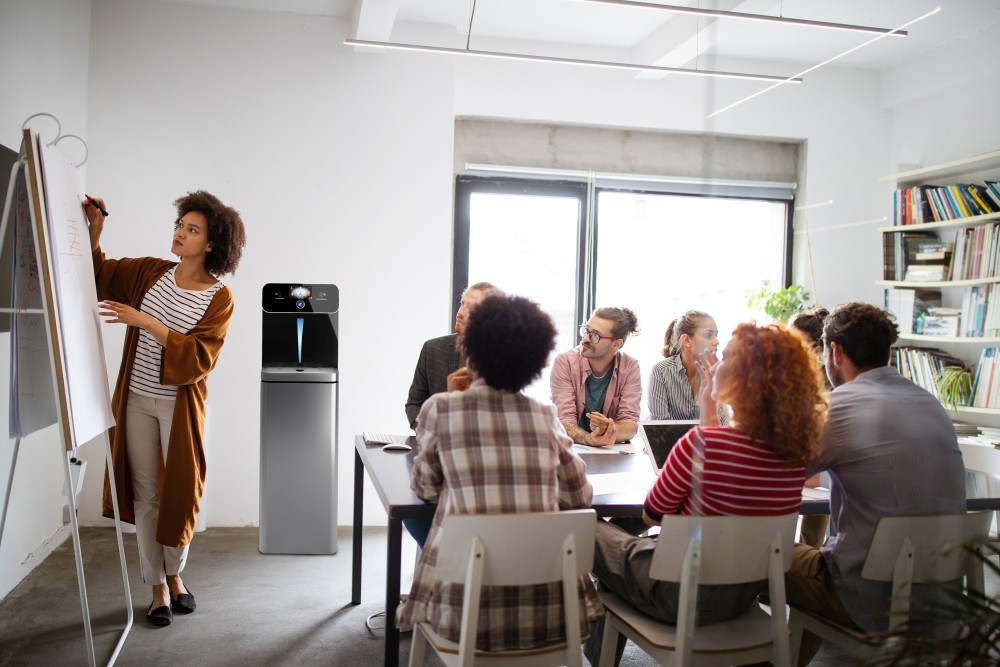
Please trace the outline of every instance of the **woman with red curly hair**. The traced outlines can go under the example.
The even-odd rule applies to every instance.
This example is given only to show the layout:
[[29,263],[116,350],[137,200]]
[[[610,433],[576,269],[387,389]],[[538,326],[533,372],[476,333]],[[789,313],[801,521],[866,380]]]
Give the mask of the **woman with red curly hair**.
[[[702,424],[688,432],[671,450],[657,480],[645,499],[643,518],[648,525],[659,525],[664,515],[784,515],[799,511],[806,464],[814,453],[825,419],[826,403],[823,380],[811,352],[797,335],[774,325],[739,324],[719,361],[709,354],[698,363],[703,375],[700,396]],[[594,570],[602,586],[621,596],[640,611],[669,623],[676,623],[679,584],[651,579],[648,572],[657,538],[633,536],[605,522],[598,522]],[[766,580],[749,584],[703,587],[699,590],[697,620],[699,625],[721,622],[742,614],[766,587]],[[716,402],[729,404],[733,413],[728,426],[718,425]],[[600,655],[593,634],[586,655]]]

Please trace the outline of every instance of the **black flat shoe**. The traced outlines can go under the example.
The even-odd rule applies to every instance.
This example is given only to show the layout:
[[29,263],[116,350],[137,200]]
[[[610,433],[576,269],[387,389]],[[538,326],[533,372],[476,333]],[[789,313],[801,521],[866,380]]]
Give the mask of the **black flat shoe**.
[[164,605],[153,609],[153,604],[152,602],[146,615],[146,621],[153,626],[163,627],[171,624],[173,617],[170,608]]
[[181,593],[175,598],[171,597],[171,606],[174,611],[181,614],[189,614],[195,611],[197,607],[193,594],[189,593]]

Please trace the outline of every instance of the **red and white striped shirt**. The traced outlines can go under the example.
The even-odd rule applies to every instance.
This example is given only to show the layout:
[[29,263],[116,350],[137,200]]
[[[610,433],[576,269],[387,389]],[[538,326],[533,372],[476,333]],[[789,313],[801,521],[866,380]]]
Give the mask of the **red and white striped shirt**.
[[[645,500],[645,512],[657,521],[667,514],[729,515],[780,515],[794,513],[800,509],[802,489],[805,478],[805,466],[781,459],[745,434],[732,427],[700,427],[692,429],[672,448],[661,472]],[[701,469],[699,486],[695,484],[696,467]]]

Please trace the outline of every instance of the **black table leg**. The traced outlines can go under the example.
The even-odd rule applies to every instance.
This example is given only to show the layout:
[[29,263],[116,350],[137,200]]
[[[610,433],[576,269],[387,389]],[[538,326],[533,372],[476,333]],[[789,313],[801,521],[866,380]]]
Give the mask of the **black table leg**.
[[354,482],[354,496],[352,542],[352,592],[351,605],[359,605],[361,601],[362,551],[363,511],[364,467],[360,454],[355,449]]
[[399,661],[399,646],[400,634],[395,622],[395,614],[400,598],[401,558],[402,524],[400,519],[390,518],[388,522],[386,599],[385,608],[386,612],[385,621],[385,648],[384,663],[385,667],[398,667]]

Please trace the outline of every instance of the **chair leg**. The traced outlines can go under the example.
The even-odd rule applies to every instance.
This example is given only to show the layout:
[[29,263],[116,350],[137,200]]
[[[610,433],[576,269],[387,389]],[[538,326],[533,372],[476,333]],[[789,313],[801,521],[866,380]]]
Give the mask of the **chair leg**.
[[616,660],[616,650],[620,634],[612,614],[609,612],[605,614],[604,627],[602,638],[601,651],[598,659],[600,667],[617,667]]
[[791,667],[797,667],[801,647],[804,629],[796,614],[793,610],[790,614],[788,625],[790,636],[790,663]]
[[419,625],[415,625],[412,635],[408,667],[423,667],[424,661],[424,656],[426,645],[426,639]]

